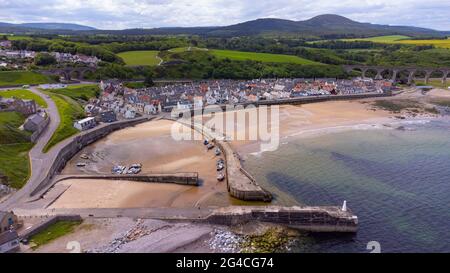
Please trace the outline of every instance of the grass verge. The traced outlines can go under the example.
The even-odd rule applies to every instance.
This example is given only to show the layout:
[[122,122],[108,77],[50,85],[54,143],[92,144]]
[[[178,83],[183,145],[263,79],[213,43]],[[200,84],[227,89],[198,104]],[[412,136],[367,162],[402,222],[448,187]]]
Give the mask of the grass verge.
[[40,106],[44,108],[47,108],[47,104],[43,98],[28,90],[18,89],[16,90],[12,90],[0,91],[0,96],[6,98],[10,98],[14,97],[22,99],[29,99],[33,100]]
[[57,239],[73,232],[76,227],[80,225],[83,221],[59,221],[45,229],[39,233],[38,233],[30,238],[30,242],[32,245],[32,249],[34,250]]

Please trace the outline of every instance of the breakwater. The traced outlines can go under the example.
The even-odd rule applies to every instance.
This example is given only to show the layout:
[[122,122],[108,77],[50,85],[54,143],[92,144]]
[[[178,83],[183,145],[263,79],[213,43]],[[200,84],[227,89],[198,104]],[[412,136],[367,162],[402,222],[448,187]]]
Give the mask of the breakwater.
[[[150,120],[153,118],[144,117],[136,119],[116,122],[108,124],[104,124],[90,130],[84,131],[72,138],[64,144],[64,146],[60,148],[57,154],[51,160],[48,165],[49,166],[45,173],[45,177],[44,178],[31,193],[31,197],[41,192],[45,192],[52,184],[54,176],[62,170],[70,159],[77,153],[86,146],[104,137],[114,131],[139,124]],[[58,147],[53,148],[57,149]]]
[[235,225],[256,221],[280,224],[305,231],[316,232],[356,232],[358,227],[358,218],[348,210],[344,211],[337,207],[330,206],[328,207],[301,207],[297,206],[289,207],[272,206],[260,207],[241,206],[239,207],[225,207],[214,210],[205,220],[211,223],[234,226]]
[[134,181],[150,183],[170,183],[184,185],[199,186],[198,173],[192,172],[194,173],[169,173],[159,174],[155,173],[149,174],[127,175],[59,175],[54,178],[55,183],[66,180],[73,179],[92,179],[113,180],[117,180]]
[[234,152],[229,143],[224,140],[220,140],[223,136],[218,135],[210,130],[210,129],[200,124],[193,122],[189,123],[181,120],[176,120],[176,121],[197,131],[207,138],[214,142],[221,150],[224,156],[226,164],[226,175],[227,189],[230,195],[238,199],[246,201],[256,201],[269,202],[273,199],[271,193],[262,188],[256,181],[242,166],[237,154]]

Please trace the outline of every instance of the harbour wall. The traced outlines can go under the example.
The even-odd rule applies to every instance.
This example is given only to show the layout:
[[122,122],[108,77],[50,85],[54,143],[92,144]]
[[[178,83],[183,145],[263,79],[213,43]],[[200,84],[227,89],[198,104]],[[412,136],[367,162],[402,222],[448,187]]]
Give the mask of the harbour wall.
[[70,159],[77,153],[86,146],[104,137],[114,131],[139,124],[150,120],[153,118],[144,117],[125,121],[120,121],[108,124],[104,124],[92,129],[85,131],[74,137],[61,148],[57,154],[49,164],[50,167],[47,169],[45,177],[33,191],[32,190],[31,197],[42,191],[48,190],[52,183],[54,176],[62,170]]
[[170,183],[184,185],[199,186],[198,173],[192,172],[194,173],[169,173],[159,174],[155,173],[149,174],[127,175],[59,175],[55,177],[55,183],[66,180],[73,179],[87,179],[116,180],[135,181],[149,183]]
[[195,130],[202,134],[206,138],[214,142],[221,150],[226,164],[226,175],[227,189],[230,195],[235,198],[246,201],[253,201],[270,202],[272,199],[272,194],[261,187],[256,181],[242,166],[237,154],[234,152],[229,143],[218,138],[210,129],[200,124],[193,122],[189,123],[181,120],[176,121]]
[[358,226],[358,218],[349,211],[343,211],[338,207],[297,207],[299,206],[287,207],[272,206],[262,207],[252,207],[242,206],[240,207],[226,207],[214,210],[205,220],[210,223],[233,226],[250,222],[255,221],[280,224],[305,231],[316,232],[357,232]]

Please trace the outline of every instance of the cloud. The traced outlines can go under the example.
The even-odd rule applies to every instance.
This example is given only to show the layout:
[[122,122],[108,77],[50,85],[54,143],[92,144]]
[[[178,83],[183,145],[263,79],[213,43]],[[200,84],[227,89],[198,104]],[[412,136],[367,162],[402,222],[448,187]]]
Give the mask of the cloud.
[[173,0],[0,0],[0,21],[13,23],[30,22],[63,22],[84,24],[104,29],[143,28],[179,26],[212,26],[227,25],[260,18],[272,17],[296,20],[304,20],[320,14],[331,13],[342,15],[354,20],[381,24],[402,25],[410,25],[445,30],[450,30],[450,1],[446,0],[339,0],[319,0],[313,1],[305,0]]

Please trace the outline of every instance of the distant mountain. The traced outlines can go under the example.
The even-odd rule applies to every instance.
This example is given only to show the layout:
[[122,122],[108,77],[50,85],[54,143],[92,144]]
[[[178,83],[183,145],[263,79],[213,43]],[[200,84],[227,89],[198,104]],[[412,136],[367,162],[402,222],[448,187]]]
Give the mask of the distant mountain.
[[24,24],[19,24],[19,26],[31,28],[43,29],[54,30],[66,30],[81,31],[85,31],[96,30],[96,28],[91,27],[77,24],[59,23],[22,23]]
[[425,35],[430,36],[440,36],[445,34],[436,30],[414,27],[381,25],[366,23],[362,23],[354,21],[342,16],[329,14],[320,15],[304,21],[297,21],[274,19],[259,19],[217,29],[210,34],[234,35],[238,36],[243,35],[276,34],[298,34],[308,36],[359,36],[396,35],[421,36]]
[[68,34],[74,35],[79,34],[106,34],[129,35],[175,35],[180,34],[225,37],[263,35],[288,35],[311,36],[323,38],[358,37],[364,37],[388,35],[426,36],[428,37],[449,35],[450,32],[446,32],[423,28],[406,26],[395,26],[366,23],[357,22],[342,16],[331,14],[324,14],[302,21],[296,21],[280,19],[267,18],[250,21],[228,26],[218,27],[177,27],[145,29],[103,30],[97,30],[91,27],[73,24],[47,23],[10,24],[4,23],[0,23],[0,32],[29,33]]
[[87,26],[77,24],[61,23],[30,23],[16,24],[6,23],[0,22],[0,30],[7,29],[13,29],[20,32],[34,32],[57,31],[93,31],[97,29]]

